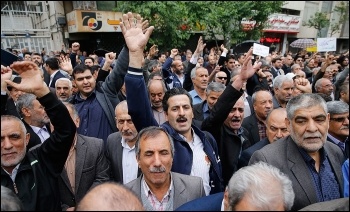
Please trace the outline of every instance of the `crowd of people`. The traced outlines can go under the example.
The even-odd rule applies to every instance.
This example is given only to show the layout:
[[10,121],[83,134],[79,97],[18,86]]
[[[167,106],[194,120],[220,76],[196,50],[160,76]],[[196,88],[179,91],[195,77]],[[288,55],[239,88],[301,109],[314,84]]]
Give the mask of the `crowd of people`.
[[252,47],[245,53],[233,54],[224,45],[208,50],[201,36],[194,51],[188,50],[181,56],[176,46],[167,54],[159,51],[157,45],[153,45],[146,54],[144,49],[155,29],[139,15],[124,13],[120,26],[126,43],[118,55],[114,52],[100,51],[92,55],[82,54],[79,42],[73,42],[68,52],[46,56],[38,53],[22,52],[23,60],[1,68],[1,210],[52,210],[56,211],[111,210],[183,211],[196,210],[277,210],[281,211],[298,210],[319,210],[324,209],[349,211],[349,51],[343,54],[298,52],[281,55],[273,51],[266,57],[254,56]]

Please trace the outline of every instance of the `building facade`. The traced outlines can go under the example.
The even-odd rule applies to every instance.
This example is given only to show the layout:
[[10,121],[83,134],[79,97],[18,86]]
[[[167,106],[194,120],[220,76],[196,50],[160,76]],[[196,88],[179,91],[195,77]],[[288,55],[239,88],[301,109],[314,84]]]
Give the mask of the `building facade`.
[[[47,53],[52,50],[65,50],[74,42],[79,42],[81,45],[81,49],[90,53],[94,50],[99,48],[103,48],[111,51],[118,52],[124,44],[124,40],[119,27],[119,19],[122,13],[111,11],[116,7],[117,1],[1,1],[1,48],[10,48],[19,50],[25,47],[31,52],[41,52],[43,48]],[[342,1],[286,1],[281,13],[270,15],[268,21],[269,25],[264,31],[264,36],[259,40],[262,44],[272,47],[283,53],[297,50],[289,47],[290,43],[299,38],[317,38],[317,30],[303,26],[303,22],[305,22],[309,19],[318,11],[328,13],[332,24],[339,22],[339,15],[332,11]],[[330,27],[321,30],[321,37],[333,37],[337,38],[337,51],[341,52],[349,48],[349,7],[346,1],[346,22],[339,27],[342,29],[337,32],[332,32]]]

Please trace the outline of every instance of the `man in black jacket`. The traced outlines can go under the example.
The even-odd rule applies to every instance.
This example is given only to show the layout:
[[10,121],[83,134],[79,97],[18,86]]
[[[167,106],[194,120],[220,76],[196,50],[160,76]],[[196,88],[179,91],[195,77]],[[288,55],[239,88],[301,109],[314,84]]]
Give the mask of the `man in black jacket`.
[[17,71],[21,75],[22,79],[20,84],[13,83],[9,80],[12,73],[10,68],[1,67],[1,78],[6,78],[6,83],[19,90],[36,95],[38,100],[45,108],[47,114],[52,122],[55,131],[50,136],[41,146],[26,153],[26,146],[29,140],[29,137],[21,120],[13,116],[1,116],[1,185],[6,187],[15,192],[23,204],[24,211],[35,210],[46,211],[61,210],[61,206],[58,189],[58,178],[63,168],[75,135],[76,127],[69,114],[67,109],[57,97],[51,93],[48,87],[43,81],[40,70],[36,64],[30,61],[22,61],[11,64],[11,68]]

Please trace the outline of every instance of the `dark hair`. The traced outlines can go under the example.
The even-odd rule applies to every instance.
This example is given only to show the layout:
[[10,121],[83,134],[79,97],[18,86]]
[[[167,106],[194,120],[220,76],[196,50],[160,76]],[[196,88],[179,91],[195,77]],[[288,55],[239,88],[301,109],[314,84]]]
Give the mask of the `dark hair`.
[[52,57],[47,59],[46,58],[45,64],[50,67],[50,68],[54,70],[58,70],[59,68],[59,62],[57,58],[56,57]]
[[227,63],[230,59],[234,59],[235,60],[236,59],[235,56],[236,55],[231,54],[227,55],[225,62],[226,61]]
[[85,57],[84,62],[84,64],[86,59],[91,59],[93,63],[95,62],[94,58],[90,57]]
[[75,74],[83,73],[87,70],[88,70],[92,73],[90,74],[93,74],[93,69],[92,71],[91,67],[88,66],[83,64],[79,64],[74,67],[72,75],[73,79],[75,79]]
[[193,103],[192,97],[191,96],[184,88],[180,87],[175,87],[171,89],[167,91],[166,91],[162,101],[163,109],[166,113],[168,111],[168,107],[169,107],[168,103],[168,99],[171,97],[178,95],[185,95],[189,98],[191,107],[192,107]]

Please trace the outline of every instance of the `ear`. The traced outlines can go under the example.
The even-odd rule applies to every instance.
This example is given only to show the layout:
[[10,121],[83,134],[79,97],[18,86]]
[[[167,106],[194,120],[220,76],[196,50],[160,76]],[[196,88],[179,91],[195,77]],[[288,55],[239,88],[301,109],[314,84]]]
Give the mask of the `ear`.
[[224,194],[224,211],[227,211],[229,208],[229,201],[228,192],[228,188],[226,187]]
[[165,121],[170,121],[168,119],[168,115],[166,111],[164,111],[165,117]]
[[23,107],[21,110],[21,111],[24,115],[25,116],[30,116],[30,110],[27,108]]
[[80,124],[80,118],[78,116],[75,120],[76,127],[79,128]]
[[30,138],[30,133],[26,133],[25,138],[25,145],[27,146],[29,142]]
[[291,127],[290,124],[291,126],[290,120],[287,118],[285,118],[285,123],[287,127],[289,130],[290,133],[291,131],[290,132]]

